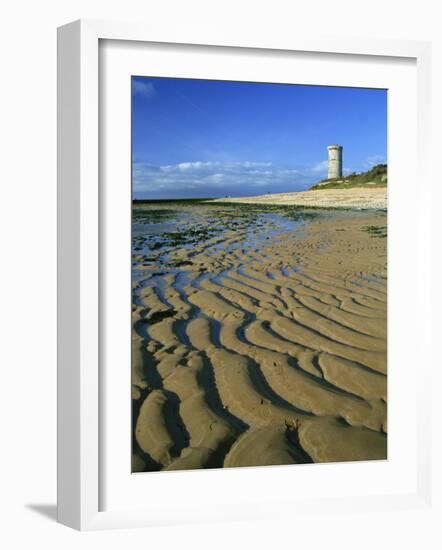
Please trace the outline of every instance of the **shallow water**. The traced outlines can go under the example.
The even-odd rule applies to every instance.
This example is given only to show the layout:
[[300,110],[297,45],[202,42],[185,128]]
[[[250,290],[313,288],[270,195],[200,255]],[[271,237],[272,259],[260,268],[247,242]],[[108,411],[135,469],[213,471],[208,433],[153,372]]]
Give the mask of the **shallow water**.
[[188,251],[191,255],[197,246],[199,251],[203,249],[207,255],[224,251],[229,254],[239,249],[246,254],[273,239],[299,231],[312,215],[312,213],[283,208],[272,207],[228,206],[171,203],[166,206],[152,204],[135,207],[133,211],[132,238],[133,268],[133,280],[136,281],[147,276],[147,270],[151,275],[158,271],[163,274],[168,273],[179,275],[183,272],[177,262],[171,261],[171,253],[178,249]]

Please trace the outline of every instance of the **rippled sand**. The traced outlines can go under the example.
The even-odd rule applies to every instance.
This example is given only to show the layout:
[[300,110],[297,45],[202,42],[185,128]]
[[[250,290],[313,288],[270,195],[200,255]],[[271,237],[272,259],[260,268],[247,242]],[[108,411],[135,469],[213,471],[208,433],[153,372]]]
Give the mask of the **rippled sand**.
[[[381,212],[335,212],[304,219],[298,227],[285,227],[279,232],[257,225],[258,240],[251,241],[244,224],[220,234],[211,234],[193,246],[176,245],[169,250],[166,262],[160,267],[154,256],[133,255],[137,275],[134,280],[132,375],[133,421],[133,471],[143,471],[382,459],[387,457],[386,250],[386,214]],[[217,224],[223,224],[222,214],[217,213]]]

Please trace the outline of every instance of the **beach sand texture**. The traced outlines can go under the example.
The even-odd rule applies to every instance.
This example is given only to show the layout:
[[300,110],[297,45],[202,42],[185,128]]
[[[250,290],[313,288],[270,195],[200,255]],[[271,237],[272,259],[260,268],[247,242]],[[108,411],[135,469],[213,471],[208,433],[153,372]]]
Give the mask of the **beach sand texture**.
[[248,204],[288,205],[295,206],[321,208],[349,208],[372,209],[387,209],[387,187],[370,187],[369,183],[364,187],[358,187],[346,189],[320,189],[301,192],[270,194],[247,197],[215,199],[213,202]]
[[[185,219],[175,218],[174,228],[158,226],[169,239],[166,245],[156,237],[146,236],[154,225],[143,225],[143,218],[149,207],[134,207],[134,226],[132,340],[133,472],[383,459],[387,458],[386,247],[386,212],[302,212],[287,217],[285,211],[260,212],[245,206],[231,212],[228,207],[189,207]],[[184,228],[191,232],[194,238],[186,241]],[[153,221],[167,221],[166,214]]]

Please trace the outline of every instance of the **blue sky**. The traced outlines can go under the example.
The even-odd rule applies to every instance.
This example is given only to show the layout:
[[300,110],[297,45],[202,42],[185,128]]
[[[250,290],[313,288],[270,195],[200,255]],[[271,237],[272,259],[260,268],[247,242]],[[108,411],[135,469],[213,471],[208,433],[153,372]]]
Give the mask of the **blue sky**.
[[327,176],[327,145],[336,143],[344,147],[344,173],[364,171],[376,164],[387,161],[387,91],[366,89],[160,78],[132,77],[132,172],[134,197],[152,199],[241,196],[304,190]]

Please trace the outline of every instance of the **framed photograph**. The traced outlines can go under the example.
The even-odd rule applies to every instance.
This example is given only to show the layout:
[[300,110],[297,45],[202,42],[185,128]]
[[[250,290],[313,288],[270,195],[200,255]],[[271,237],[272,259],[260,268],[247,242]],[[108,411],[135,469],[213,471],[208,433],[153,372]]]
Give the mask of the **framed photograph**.
[[313,39],[297,35],[268,42],[224,34],[214,37],[165,34],[143,26],[80,20],[59,28],[58,85],[59,278],[58,435],[58,521],[80,530],[290,516],[315,510],[384,509],[427,506],[431,494],[428,386],[429,286],[425,284],[429,267],[427,210],[431,197],[428,157],[431,106],[428,95],[431,44],[335,37]]

